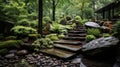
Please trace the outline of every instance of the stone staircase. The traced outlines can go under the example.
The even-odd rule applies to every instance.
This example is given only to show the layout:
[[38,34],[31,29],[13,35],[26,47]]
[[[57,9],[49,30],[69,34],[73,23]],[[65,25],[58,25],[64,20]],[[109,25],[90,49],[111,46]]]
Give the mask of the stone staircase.
[[79,52],[80,54],[81,46],[85,44],[85,42],[86,30],[84,26],[82,26],[78,28],[73,30],[70,30],[66,36],[66,37],[58,41],[54,41],[54,48],[50,49],[44,49],[40,50],[40,52],[50,55],[61,58],[65,59],[70,58],[78,54]]

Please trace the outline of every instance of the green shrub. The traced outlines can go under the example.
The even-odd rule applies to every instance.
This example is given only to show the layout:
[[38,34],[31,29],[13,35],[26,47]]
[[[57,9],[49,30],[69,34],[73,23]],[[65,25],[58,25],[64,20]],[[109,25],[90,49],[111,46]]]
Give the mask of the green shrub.
[[56,41],[60,39],[57,37],[57,34],[50,34],[45,36],[47,37],[45,38],[50,38],[51,40]]
[[17,25],[26,26],[30,26],[28,19],[23,19],[19,21]]
[[43,17],[43,21],[46,22],[47,22],[51,21],[50,17],[46,16],[47,17]]
[[36,20],[38,15],[37,14],[36,12],[32,12],[31,14],[28,14],[28,19],[32,20]]
[[108,37],[112,35],[105,33],[107,34],[103,34],[103,37]]
[[90,41],[95,39],[96,37],[93,35],[87,35],[86,38],[87,41]]
[[0,55],[4,55],[8,53],[8,49],[0,49]]
[[16,40],[16,36],[7,36],[9,37],[5,37],[5,40]]
[[58,38],[62,39],[63,38],[66,36],[64,34],[60,34],[59,36],[58,34]]
[[7,40],[9,41],[0,42],[0,49],[9,48],[9,49],[12,48],[20,48],[20,45],[24,42],[20,40]]
[[20,26],[16,26],[12,28],[11,31],[15,33],[13,34],[20,35],[24,35],[33,34],[37,33],[37,30],[30,27]]
[[100,34],[100,30],[98,29],[93,28],[89,28],[88,30],[87,28],[87,34],[89,35],[93,35],[98,37]]
[[67,29],[70,27],[62,25],[56,22],[55,22],[51,24],[51,29],[50,30],[51,32],[61,34],[61,33],[66,34],[67,33]]
[[39,34],[29,34],[28,36],[30,40],[35,40],[41,37],[41,35]]
[[77,16],[76,15],[75,20],[81,20],[81,17],[79,16]]
[[30,26],[33,28],[37,28],[38,26],[38,20],[35,20],[30,22]]
[[52,48],[53,46],[53,41],[52,43],[51,39],[47,38],[40,38],[42,39],[38,39],[35,41],[34,42],[32,45],[35,49],[38,48],[38,49],[43,48]]

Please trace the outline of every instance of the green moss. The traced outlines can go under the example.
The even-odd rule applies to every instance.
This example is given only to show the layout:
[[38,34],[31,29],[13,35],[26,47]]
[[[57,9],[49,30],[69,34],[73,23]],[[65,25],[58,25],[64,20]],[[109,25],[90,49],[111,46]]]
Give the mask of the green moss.
[[0,55],[4,55],[8,53],[8,49],[1,49],[0,51]]
[[9,41],[0,42],[0,49],[7,48],[20,48],[20,46],[23,42],[20,40],[7,40]]

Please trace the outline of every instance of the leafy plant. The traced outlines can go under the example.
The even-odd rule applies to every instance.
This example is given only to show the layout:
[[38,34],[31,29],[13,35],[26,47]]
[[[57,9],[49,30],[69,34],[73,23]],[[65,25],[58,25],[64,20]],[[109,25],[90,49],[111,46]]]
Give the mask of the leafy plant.
[[31,22],[27,19],[24,19],[20,20],[17,24],[17,25],[26,26],[30,26],[29,22]]
[[116,25],[115,23],[113,27],[114,36],[120,39],[120,21],[117,21]]
[[58,34],[58,38],[60,38],[60,39],[65,37],[65,35],[64,34],[60,34],[59,36]]
[[41,35],[39,34],[28,34],[29,39],[31,40],[35,40],[41,37]]
[[46,16],[47,17],[43,17],[43,21],[47,22],[51,21],[50,17]]
[[50,34],[45,37],[48,38],[49,38],[54,41],[59,40],[59,37],[58,39],[57,34]]
[[88,30],[87,28],[87,34],[89,35],[93,35],[98,37],[100,34],[100,30],[98,29],[93,28],[89,28]]
[[90,41],[95,39],[96,37],[93,35],[87,35],[86,37],[87,41]]
[[107,33],[102,35],[104,36],[102,37],[107,37],[111,36],[111,35]]
[[50,30],[51,32],[61,34],[61,33],[66,34],[67,33],[67,29],[70,28],[70,27],[62,25],[56,22],[55,22],[51,24],[51,29]]
[[32,21],[28,24],[30,24],[30,27],[35,28],[39,27],[38,26],[38,20],[33,20],[35,21]]
[[20,35],[24,35],[33,34],[37,33],[37,30],[30,27],[20,26],[16,26],[12,28],[11,31],[15,33],[13,34]]
[[53,46],[53,41],[52,43],[51,39],[47,38],[40,38],[42,39],[37,39],[36,42],[35,40],[33,44],[32,42],[32,46],[36,48],[34,49],[39,48],[37,49],[44,48],[52,48]]

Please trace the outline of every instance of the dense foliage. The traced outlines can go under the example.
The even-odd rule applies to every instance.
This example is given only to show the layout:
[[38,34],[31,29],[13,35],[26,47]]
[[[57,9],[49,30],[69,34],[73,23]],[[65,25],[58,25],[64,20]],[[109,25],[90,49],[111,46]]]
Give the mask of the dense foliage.
[[89,28],[88,30],[87,28],[87,34],[90,35],[99,36],[100,34],[100,30],[98,29],[93,28]]
[[96,37],[93,35],[87,35],[86,38],[87,41],[90,41],[95,39]]
[[31,27],[20,26],[16,26],[12,28],[11,31],[14,32],[15,35],[24,35],[33,34],[37,33],[36,29],[31,28]]
[[42,39],[37,39],[36,42],[35,40],[33,44],[32,42],[32,47],[34,47],[34,50],[38,50],[42,48],[52,48],[53,46],[53,41],[52,43],[51,39],[47,38],[40,38]]
[[114,36],[120,39],[120,21],[117,21],[117,22],[114,26],[113,28]]

